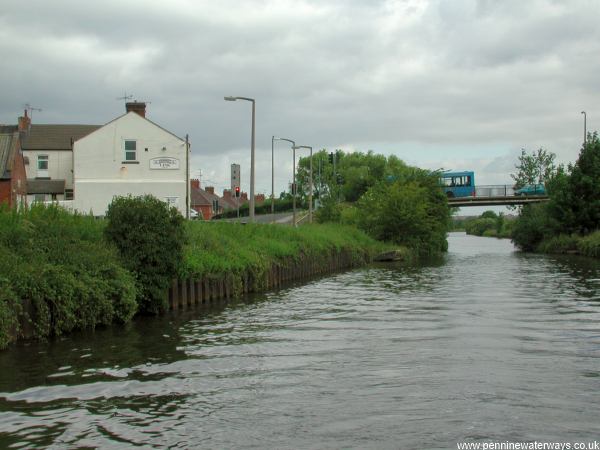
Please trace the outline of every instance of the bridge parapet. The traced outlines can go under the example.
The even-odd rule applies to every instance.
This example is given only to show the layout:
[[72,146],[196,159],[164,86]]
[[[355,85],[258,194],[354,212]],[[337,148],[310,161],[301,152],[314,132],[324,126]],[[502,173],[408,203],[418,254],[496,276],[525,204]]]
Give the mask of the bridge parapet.
[[485,185],[481,186],[475,186],[475,197],[509,197],[515,195],[515,191],[514,186],[510,185]]

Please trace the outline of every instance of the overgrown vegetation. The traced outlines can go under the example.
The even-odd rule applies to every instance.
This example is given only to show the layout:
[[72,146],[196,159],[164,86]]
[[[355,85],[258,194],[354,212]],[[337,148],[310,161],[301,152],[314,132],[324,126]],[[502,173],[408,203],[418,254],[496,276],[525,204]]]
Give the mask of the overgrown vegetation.
[[[397,157],[358,152],[350,153],[336,151],[333,159],[324,149],[313,155],[315,197],[319,199],[321,206],[315,215],[320,223],[338,223],[356,226],[375,239],[407,247],[419,255],[436,254],[447,250],[446,234],[450,220],[450,210],[445,196],[439,186],[439,174],[408,166]],[[301,158],[297,177],[300,195],[304,200],[307,196],[310,176],[309,168],[310,158]]]
[[135,296],[136,292],[134,278],[121,264],[117,250],[102,239],[103,223],[92,218],[68,213],[55,206],[34,205],[29,209],[18,211],[0,207],[0,348],[19,333],[18,316],[24,313],[26,322],[31,319],[35,336],[59,335],[75,329],[91,328],[116,321],[127,322],[136,311]]
[[287,264],[291,261],[308,258],[315,264],[325,266],[328,258],[339,253],[347,254],[358,263],[366,262],[377,252],[389,249],[386,245],[369,237],[354,227],[335,225],[309,225],[296,228],[273,225],[240,225],[235,223],[185,222],[178,213],[153,197],[116,199],[111,205],[106,219],[98,220],[88,216],[73,215],[55,206],[38,205],[19,211],[0,208],[0,349],[20,334],[19,324],[29,321],[36,337],[56,336],[77,329],[89,329],[114,322],[127,322],[136,313],[156,313],[165,309],[167,288],[174,277],[234,277],[240,293],[242,276],[250,275],[254,289],[260,289],[271,264]]
[[188,222],[187,229],[189,240],[185,253],[186,277],[199,278],[208,276],[221,277],[226,274],[238,280],[242,274],[250,273],[256,288],[260,288],[266,272],[274,263],[283,264],[302,258],[308,258],[315,264],[324,264],[332,254],[343,252],[350,254],[357,263],[363,263],[371,259],[374,254],[388,248],[385,244],[375,241],[354,227],[329,224],[325,225],[307,225],[296,228],[273,225],[250,224],[244,225],[222,222],[197,222]]
[[518,247],[527,251],[539,251],[556,253],[577,252],[591,256],[600,255],[600,239],[597,234],[600,227],[600,141],[596,132],[589,134],[576,162],[566,168],[559,166],[550,175],[546,182],[546,189],[550,198],[546,204],[528,205],[523,207],[513,230],[513,240]]

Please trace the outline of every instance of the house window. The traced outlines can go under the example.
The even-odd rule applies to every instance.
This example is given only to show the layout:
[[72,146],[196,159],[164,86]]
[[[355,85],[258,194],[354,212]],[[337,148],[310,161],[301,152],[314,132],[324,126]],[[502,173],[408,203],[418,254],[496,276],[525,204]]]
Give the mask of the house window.
[[218,200],[214,200],[212,201],[213,213],[218,213],[219,209],[219,202]]
[[38,155],[38,170],[43,171],[47,171],[48,169],[48,155]]
[[134,140],[125,140],[124,144],[125,156],[125,161],[135,161],[137,160],[136,149],[136,141]]
[[73,189],[65,189],[65,200],[73,200],[74,196],[73,191]]

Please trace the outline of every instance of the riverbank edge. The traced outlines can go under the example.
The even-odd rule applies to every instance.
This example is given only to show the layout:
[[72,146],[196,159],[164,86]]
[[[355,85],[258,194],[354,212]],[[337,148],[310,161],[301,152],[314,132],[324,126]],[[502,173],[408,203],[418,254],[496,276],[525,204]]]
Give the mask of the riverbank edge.
[[[168,308],[164,313],[216,305],[240,298],[247,294],[266,292],[306,279],[354,268],[362,267],[372,262],[381,250],[364,246],[359,252],[354,248],[331,249],[327,254],[317,258],[304,254],[285,258],[271,262],[266,271],[257,272],[251,268],[235,273],[210,274],[201,277],[195,276],[182,279],[174,279],[166,294]],[[9,345],[18,341],[37,339],[47,339],[53,336],[38,336],[35,331],[36,311],[34,303],[25,299],[21,302],[17,326],[13,329]],[[413,252],[405,248],[395,250],[399,256],[398,261],[410,262],[414,260]],[[145,319],[152,320],[155,316],[146,314]],[[103,326],[115,326],[115,323]]]
[[[237,274],[224,274],[173,280],[168,293],[169,310],[174,311],[191,309],[202,306],[213,305],[240,298],[247,294],[266,292],[284,287],[289,284],[327,274],[365,266],[373,261],[376,255],[366,249],[361,255],[345,248],[338,251],[332,251],[324,257],[316,259],[303,255],[298,258],[288,258],[273,263],[261,274],[255,274],[250,269]],[[407,258],[411,252],[405,252]]]

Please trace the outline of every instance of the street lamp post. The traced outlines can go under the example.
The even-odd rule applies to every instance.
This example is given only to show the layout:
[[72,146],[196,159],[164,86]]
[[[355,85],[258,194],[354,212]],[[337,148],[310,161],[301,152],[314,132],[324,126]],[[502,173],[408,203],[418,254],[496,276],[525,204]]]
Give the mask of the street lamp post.
[[294,149],[302,149],[300,148],[310,149],[310,168],[309,201],[309,223],[312,223],[313,209],[313,154],[313,150],[312,146],[307,146],[303,145],[301,146],[295,146]]
[[255,198],[254,194],[255,178],[255,99],[250,98],[246,97],[242,97],[226,96],[223,100],[230,101],[245,100],[252,103],[252,119],[251,142],[251,156],[250,179],[250,188],[249,211],[249,222],[253,223],[255,219]]
[[585,144],[587,140],[587,120],[587,116],[585,111],[583,111],[580,113],[584,115],[584,138],[583,143],[585,146]]
[[[293,208],[293,226],[297,225],[296,224],[296,205],[295,182],[295,141],[285,138],[281,138],[274,136],[272,138],[272,168],[273,166],[273,141],[278,140],[290,142],[292,144],[293,154],[293,182],[292,186]],[[272,189],[273,193],[272,194],[274,199],[274,172],[272,172]],[[274,203],[272,203],[272,211],[274,214]]]

